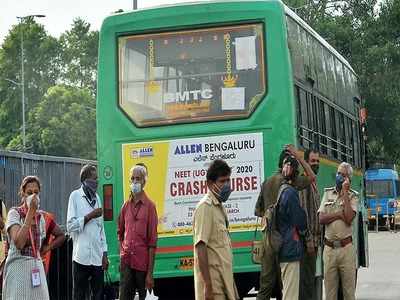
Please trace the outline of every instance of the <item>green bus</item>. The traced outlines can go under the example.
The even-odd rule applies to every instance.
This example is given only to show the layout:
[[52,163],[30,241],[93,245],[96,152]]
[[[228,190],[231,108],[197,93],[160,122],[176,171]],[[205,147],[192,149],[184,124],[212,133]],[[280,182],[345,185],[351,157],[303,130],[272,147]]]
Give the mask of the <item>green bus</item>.
[[[239,292],[242,297],[253,287],[257,287],[260,267],[251,261],[251,246],[257,221],[254,215],[254,208],[262,181],[276,171],[278,156],[284,144],[292,143],[303,149],[317,146],[323,158],[318,181],[320,189],[334,185],[336,168],[340,161],[350,162],[356,170],[351,187],[362,194],[363,187],[364,149],[359,117],[361,103],[357,85],[357,76],[347,61],[301,19],[280,1],[273,0],[253,1],[230,0],[200,2],[163,6],[115,14],[104,19],[100,34],[97,107],[97,142],[99,178],[104,206],[105,224],[109,248],[110,274],[113,282],[119,282],[119,244],[117,238],[117,221],[121,206],[129,193],[129,169],[137,163],[145,163],[149,173],[145,190],[156,205],[159,219],[158,232],[159,236],[155,267],[156,294],[168,299],[193,299],[193,265],[192,216],[196,204],[206,192],[205,172],[209,163],[218,158],[226,160],[232,167],[232,195],[226,206],[229,217],[234,259],[234,272]],[[354,223],[354,237],[360,266],[368,266],[366,215],[364,201],[360,201],[359,213]]]

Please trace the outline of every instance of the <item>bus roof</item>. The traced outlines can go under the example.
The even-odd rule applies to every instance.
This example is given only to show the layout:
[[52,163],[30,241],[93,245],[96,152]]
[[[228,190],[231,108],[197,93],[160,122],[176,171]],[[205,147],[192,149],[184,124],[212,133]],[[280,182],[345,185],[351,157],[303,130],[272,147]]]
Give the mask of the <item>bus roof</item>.
[[368,169],[365,173],[365,179],[368,180],[386,180],[390,179],[394,180],[398,180],[398,175],[397,171],[390,169]]
[[[206,4],[215,3],[244,2],[276,2],[283,3],[279,0],[199,0],[197,1],[191,1],[179,3],[165,4],[157,5],[144,8],[137,9],[137,11],[144,10],[155,9],[169,7],[182,6],[191,5]],[[124,13],[129,13],[133,11],[128,11]]]
[[[137,11],[142,11],[156,9],[172,7],[181,6],[200,5],[216,3],[226,3],[249,2],[267,2],[278,3],[282,5],[285,9],[285,13],[291,17],[304,28],[308,31],[325,47],[333,54],[344,64],[355,74],[356,74],[354,70],[346,59],[338,52],[310,26],[300,17],[280,0],[202,0],[200,1],[194,1],[181,3],[167,4],[160,5],[144,8],[138,9]],[[116,13],[113,15],[119,15],[126,14],[135,13],[136,11],[125,11],[127,12]]]

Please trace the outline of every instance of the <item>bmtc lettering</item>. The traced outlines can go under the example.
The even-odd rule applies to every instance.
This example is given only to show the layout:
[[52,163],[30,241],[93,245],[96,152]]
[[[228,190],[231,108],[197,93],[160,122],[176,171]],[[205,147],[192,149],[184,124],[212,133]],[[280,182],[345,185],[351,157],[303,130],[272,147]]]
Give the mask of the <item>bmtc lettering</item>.
[[192,100],[206,99],[210,99],[213,97],[212,90],[210,89],[205,89],[203,90],[184,91],[180,92],[172,93],[168,93],[164,94],[166,95],[165,101],[166,103],[181,102],[186,102]]

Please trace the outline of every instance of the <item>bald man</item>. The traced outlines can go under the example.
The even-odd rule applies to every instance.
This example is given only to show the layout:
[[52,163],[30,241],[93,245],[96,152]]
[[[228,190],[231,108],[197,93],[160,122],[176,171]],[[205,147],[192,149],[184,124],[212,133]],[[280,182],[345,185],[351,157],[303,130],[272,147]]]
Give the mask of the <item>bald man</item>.
[[147,168],[142,164],[136,164],[130,171],[130,194],[128,199],[124,204],[121,210],[118,220],[118,236],[120,244],[120,257],[121,261],[120,274],[120,300],[130,300],[134,298],[137,290],[139,294],[139,300],[145,300],[146,296],[146,289],[150,290],[154,287],[153,271],[155,252],[157,240],[157,225],[158,219],[155,204],[149,199],[144,190],[147,179]]

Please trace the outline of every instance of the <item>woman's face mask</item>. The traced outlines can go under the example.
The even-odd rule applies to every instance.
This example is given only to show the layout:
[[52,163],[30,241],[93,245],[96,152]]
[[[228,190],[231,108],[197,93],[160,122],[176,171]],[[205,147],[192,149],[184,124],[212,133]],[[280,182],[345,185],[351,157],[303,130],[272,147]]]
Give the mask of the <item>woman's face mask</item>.
[[[31,194],[27,196],[25,200],[28,207],[29,208],[33,198],[35,194]],[[39,194],[37,194],[36,197],[37,198],[38,208],[40,207],[40,201]]]

